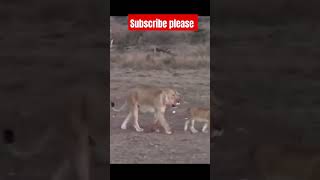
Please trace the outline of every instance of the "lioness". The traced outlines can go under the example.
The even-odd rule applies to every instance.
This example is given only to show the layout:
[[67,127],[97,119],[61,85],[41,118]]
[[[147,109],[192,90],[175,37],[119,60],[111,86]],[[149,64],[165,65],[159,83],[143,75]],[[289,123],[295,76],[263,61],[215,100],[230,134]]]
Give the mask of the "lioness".
[[137,132],[141,132],[145,130],[139,126],[138,119],[138,113],[139,111],[143,113],[149,112],[154,113],[154,125],[160,124],[164,129],[166,134],[173,134],[164,116],[164,114],[168,105],[174,107],[180,104],[180,95],[175,89],[169,88],[164,88],[146,85],[139,85],[131,89],[130,89],[125,103],[124,103],[120,109],[116,109],[113,102],[111,102],[112,110],[119,112],[127,106],[129,106],[129,113],[121,125],[121,129],[127,129],[127,125],[131,118],[132,115],[134,119],[133,126]]
[[210,123],[210,110],[209,108],[197,107],[192,107],[188,109],[188,111],[191,117],[191,119],[185,118],[187,119],[184,126],[184,131],[186,131],[188,130],[188,126],[191,121],[190,131],[193,133],[197,133],[198,131],[194,126],[195,122],[203,122],[204,124],[202,128],[202,132],[204,133],[208,133],[208,131],[207,129]]
[[255,146],[254,150],[252,153],[253,157],[252,166],[256,171],[256,178],[263,180],[270,179],[270,180],[287,179],[320,180],[320,146],[318,145],[288,144],[259,144]]
[[[15,142],[20,138],[16,134],[14,129],[7,129],[3,131],[3,138],[6,144],[7,153],[9,153],[17,159],[29,159],[36,158],[37,153],[45,155],[49,152],[54,152],[53,154],[59,162],[58,166],[54,171],[51,177],[52,180],[57,180],[70,179],[70,176],[74,176],[79,180],[90,180],[91,156],[91,150],[96,147],[98,143],[102,145],[106,144],[105,134],[106,124],[106,97],[106,93],[104,93],[104,89],[101,90],[93,88],[88,89],[87,87],[83,86],[77,87],[65,90],[57,94],[46,98],[46,99],[52,106],[47,105],[41,110],[35,112],[28,118],[25,120],[35,117],[39,117],[43,110],[48,111],[44,113],[46,117],[41,120],[47,120],[49,126],[46,132],[39,138],[32,142],[27,149],[18,148],[20,144]],[[106,164],[107,159],[100,159]],[[19,115],[18,118],[23,119],[25,117]],[[105,151],[107,147],[103,147],[103,151]],[[19,109],[18,111],[23,111],[23,109]],[[105,156],[106,152],[104,154],[100,156]]]

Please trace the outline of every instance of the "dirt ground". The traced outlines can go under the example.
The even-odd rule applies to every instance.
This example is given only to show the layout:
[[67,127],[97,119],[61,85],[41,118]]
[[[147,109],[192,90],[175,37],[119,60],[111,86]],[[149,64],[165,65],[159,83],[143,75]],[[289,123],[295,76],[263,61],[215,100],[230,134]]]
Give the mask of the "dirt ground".
[[[179,163],[187,163],[197,164],[210,163],[210,138],[209,134],[192,134],[183,130],[185,119],[183,118],[188,117],[185,109],[194,103],[188,102],[183,104],[176,110],[176,114],[172,114],[172,110],[168,110],[166,114],[168,121],[174,132],[173,136],[154,132],[137,133],[132,127],[127,130],[121,130],[120,127],[127,114],[127,110],[121,113],[110,112],[110,155],[111,163],[156,163],[172,164]],[[110,79],[111,91],[110,89],[111,98],[115,99],[115,104],[122,105],[125,99],[126,89],[142,82],[154,84],[160,84],[166,86],[174,85],[186,98],[193,93],[197,92],[209,100],[209,70],[178,70],[173,73],[180,74],[173,77],[172,73],[164,71],[154,70],[139,71],[120,69],[112,69]],[[146,128],[146,130],[150,129],[152,122],[153,114],[141,114],[139,119],[142,127]],[[198,124],[197,129],[201,128],[203,124]]]
[[[210,107],[210,92],[209,45],[209,38],[205,38],[204,42],[192,44],[187,42],[195,35],[191,34],[175,33],[151,33],[141,34],[141,41],[134,45],[135,38],[131,38],[137,34],[127,32],[118,19],[111,22],[111,28],[114,33],[115,49],[112,49],[111,54],[110,87],[110,99],[115,102],[117,108],[125,102],[125,98],[128,88],[132,87],[138,84],[149,84],[161,86],[170,86],[176,88],[183,96],[182,104],[176,109],[175,115],[170,108],[166,113],[167,120],[174,132],[171,136],[163,133],[149,132],[152,122],[153,115],[140,113],[139,118],[142,127],[146,129],[146,132],[138,133],[132,127],[122,131],[120,127],[128,112],[127,110],[120,112],[110,112],[110,160],[112,164],[118,163],[127,164],[210,164],[210,134],[199,133],[197,134],[192,134],[183,130],[185,118],[188,117],[186,109],[191,106],[199,106]],[[158,52],[155,54],[147,48],[154,46],[158,48],[166,47],[177,55],[173,57],[164,53]],[[129,48],[123,47],[122,41],[124,37],[132,39],[127,44],[132,44]],[[202,23],[208,27],[210,20]],[[203,124],[196,124],[199,131]],[[209,31],[205,30],[205,35],[209,35]],[[175,43],[167,43],[172,40]],[[188,58],[183,59],[184,55]],[[181,38],[181,40],[175,40]]]

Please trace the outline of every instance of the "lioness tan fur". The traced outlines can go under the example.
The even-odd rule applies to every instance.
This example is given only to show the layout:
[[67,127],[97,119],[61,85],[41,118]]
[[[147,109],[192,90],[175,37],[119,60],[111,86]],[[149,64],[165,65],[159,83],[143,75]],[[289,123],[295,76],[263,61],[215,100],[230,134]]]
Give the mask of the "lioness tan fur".
[[208,130],[207,130],[210,124],[210,110],[209,108],[199,107],[192,107],[188,109],[188,111],[191,117],[191,119],[187,119],[184,126],[184,131],[186,131],[188,130],[188,126],[191,121],[190,131],[193,133],[197,133],[198,131],[194,126],[195,122],[200,122],[204,123],[203,127],[202,128],[202,132],[204,133],[208,133]]
[[[51,123],[51,126],[42,137],[35,141],[28,150],[19,150],[14,143],[9,145],[8,146],[8,151],[14,156],[19,159],[29,159],[40,153],[45,154],[49,148],[59,151],[59,156],[60,162],[57,168],[55,169],[51,179],[54,180],[59,180],[70,179],[71,174],[75,175],[77,180],[90,180],[91,156],[91,151],[94,147],[94,142],[105,143],[107,137],[102,133],[106,132],[106,124],[107,120],[106,111],[106,96],[104,92],[98,89],[92,88],[87,88],[84,86],[77,87],[62,91],[55,97],[52,99],[59,99],[55,107],[58,107],[58,111],[52,110],[53,113],[59,112],[61,119],[56,119],[56,123]],[[58,139],[61,141],[56,145],[52,144],[54,139]],[[106,158],[101,160],[106,163]]]
[[[180,95],[175,89],[171,88],[165,88],[147,85],[139,85],[129,90],[126,101],[123,106],[119,109],[112,107],[112,109],[118,112],[127,106],[129,107],[129,112],[127,116],[121,125],[121,129],[127,129],[127,125],[133,115],[134,121],[133,126],[137,132],[141,132],[145,130],[140,127],[138,120],[138,112],[144,113],[149,112],[154,113],[154,125],[160,124],[164,129],[166,134],[172,134],[171,129],[165,118],[164,114],[166,110],[167,106],[171,106],[175,107],[175,106],[180,104]],[[115,104],[112,101],[112,106]]]
[[256,174],[259,180],[271,180],[290,179],[312,180],[316,180],[320,179],[320,146],[318,145],[289,144],[260,144],[255,146],[253,162],[252,166],[256,168]]

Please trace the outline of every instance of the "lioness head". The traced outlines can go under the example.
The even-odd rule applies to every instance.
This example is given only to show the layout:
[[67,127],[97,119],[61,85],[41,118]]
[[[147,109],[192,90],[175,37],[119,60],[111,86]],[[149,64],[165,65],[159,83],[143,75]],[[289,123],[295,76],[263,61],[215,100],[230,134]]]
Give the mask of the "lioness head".
[[176,90],[168,88],[169,89],[165,89],[164,96],[165,94],[164,98],[165,97],[164,103],[167,105],[169,105],[173,107],[177,107],[175,106],[180,105],[180,101],[181,97],[180,92],[179,94]]

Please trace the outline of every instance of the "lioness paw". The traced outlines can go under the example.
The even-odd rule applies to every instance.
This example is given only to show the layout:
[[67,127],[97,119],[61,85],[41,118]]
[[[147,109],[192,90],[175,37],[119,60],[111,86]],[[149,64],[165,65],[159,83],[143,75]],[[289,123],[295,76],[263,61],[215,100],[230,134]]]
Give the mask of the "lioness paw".
[[137,127],[135,128],[137,132],[143,132],[145,130],[143,128]]
[[127,128],[127,126],[125,125],[121,125],[121,129],[124,130],[128,129]]

